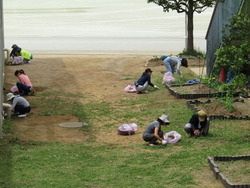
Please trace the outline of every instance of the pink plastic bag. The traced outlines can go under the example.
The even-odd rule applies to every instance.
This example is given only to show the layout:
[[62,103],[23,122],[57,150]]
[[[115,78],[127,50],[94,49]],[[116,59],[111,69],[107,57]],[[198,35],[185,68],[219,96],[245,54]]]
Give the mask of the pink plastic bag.
[[172,72],[168,72],[164,74],[162,84],[167,84],[174,83],[175,82],[175,78],[173,76]]
[[124,91],[128,93],[132,93],[137,92],[137,91],[134,85],[132,86],[133,85],[129,85],[125,87],[124,90]]
[[172,131],[167,133],[164,135],[164,140],[168,142],[166,143],[170,143],[173,144],[177,142],[181,139],[181,135],[177,132],[176,131]]
[[15,94],[16,93],[20,92],[19,91],[17,87],[18,86],[14,86],[10,88],[10,91]]
[[118,128],[118,135],[131,135],[135,134],[136,130],[137,132],[137,128],[138,126],[134,123],[130,124],[123,124],[119,127]]

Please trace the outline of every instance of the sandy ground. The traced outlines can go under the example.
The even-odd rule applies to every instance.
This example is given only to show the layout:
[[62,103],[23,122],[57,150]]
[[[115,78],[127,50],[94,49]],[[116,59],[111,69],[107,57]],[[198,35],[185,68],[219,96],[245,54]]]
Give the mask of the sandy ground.
[[[18,78],[13,75],[16,69],[24,69],[31,80],[34,88],[36,92],[34,96],[24,96],[31,102],[37,95],[41,95],[46,92],[54,92],[55,96],[59,92],[68,92],[78,94],[85,97],[75,98],[78,103],[85,103],[91,101],[115,101],[123,98],[126,99],[129,97],[138,97],[138,94],[128,94],[123,91],[124,87],[131,84],[135,81],[125,79],[130,75],[139,75],[134,78],[136,80],[145,69],[146,60],[152,58],[152,56],[144,56],[104,55],[62,56],[44,55],[42,56],[36,56],[32,63],[16,66],[5,66],[5,83],[4,85],[7,90],[17,82]],[[76,117],[70,115],[62,116],[41,116],[37,114],[39,106],[32,109],[32,113],[26,118],[15,120],[13,129],[16,135],[23,140],[49,141],[70,142],[83,142],[88,138],[80,128],[67,128],[59,127],[58,124],[66,122],[74,122],[78,121]],[[110,143],[115,143],[119,140],[122,141],[116,133],[117,130],[104,135],[98,135],[100,142],[110,141],[106,140],[111,137]],[[141,140],[140,135],[137,135],[129,139],[135,141]],[[159,67],[155,67],[154,70],[160,70],[164,68],[163,65]]]
[[[124,78],[135,76],[135,81],[145,69],[146,61],[153,56],[149,56],[101,55],[57,56],[46,56],[36,56],[32,63],[18,66],[5,66],[5,85],[6,90],[15,84],[18,80],[13,74],[16,69],[24,69],[26,73],[30,78],[36,91],[35,95],[25,97],[30,101],[46,92],[54,92],[55,96],[58,92],[62,91],[79,94],[84,96],[75,99],[82,104],[90,101],[114,101],[122,99],[135,98],[141,96],[137,94],[128,94],[123,91],[124,87],[129,84],[133,84],[133,81]],[[82,143],[88,141],[89,137],[84,132],[81,128],[66,128],[58,126],[60,123],[69,122],[74,122],[78,121],[76,117],[70,115],[58,116],[42,116],[37,113],[39,107],[32,109],[32,114],[25,118],[16,118],[13,122],[13,126],[14,134],[22,140],[26,140],[73,143]],[[111,146],[116,145],[140,144],[145,144],[141,137],[141,130],[137,131],[140,133],[130,136],[119,136],[116,129],[109,132],[102,132],[95,137],[96,142],[107,144]],[[208,167],[199,169],[195,178],[200,181],[202,187],[214,187],[223,188],[222,184],[214,179],[213,174]],[[153,67],[154,74],[162,74],[161,71],[165,71],[165,67],[162,65]],[[95,126],[102,126],[103,122],[95,121]],[[168,94],[167,90],[163,90],[166,94]],[[171,100],[176,100],[173,96]]]

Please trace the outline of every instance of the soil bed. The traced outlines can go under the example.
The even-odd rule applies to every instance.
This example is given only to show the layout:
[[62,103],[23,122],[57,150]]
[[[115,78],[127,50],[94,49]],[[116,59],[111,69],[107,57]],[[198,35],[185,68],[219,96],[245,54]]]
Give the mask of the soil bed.
[[248,184],[250,183],[249,178],[248,176],[242,176],[242,172],[249,173],[250,167],[250,161],[248,160],[238,160],[236,161],[216,161],[216,164],[218,164],[218,167],[221,173],[223,173],[228,180],[234,184]]
[[243,117],[247,116],[250,117],[250,112],[249,108],[250,106],[250,102],[249,98],[245,98],[247,99],[240,99],[236,102],[233,103],[233,107],[234,107],[233,111],[229,112],[226,108],[224,104],[218,101],[220,100],[216,99],[212,99],[208,100],[211,102],[206,102],[206,100],[192,101],[192,104],[193,102],[196,109],[197,107],[197,110],[205,110],[209,117],[210,116],[217,115],[230,116]]
[[214,89],[209,87],[204,84],[189,84],[191,85],[186,85],[178,87],[172,87],[172,89],[178,93],[183,94],[205,94],[219,92]]

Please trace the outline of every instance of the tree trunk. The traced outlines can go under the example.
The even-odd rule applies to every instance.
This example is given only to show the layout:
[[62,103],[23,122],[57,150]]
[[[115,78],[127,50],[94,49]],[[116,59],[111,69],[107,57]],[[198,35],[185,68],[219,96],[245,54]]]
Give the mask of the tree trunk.
[[187,13],[188,19],[188,29],[187,27],[188,33],[187,32],[188,37],[187,52],[193,52],[194,50],[193,32],[193,12],[194,14],[193,10],[194,6],[193,8],[193,0],[189,0],[188,15]]

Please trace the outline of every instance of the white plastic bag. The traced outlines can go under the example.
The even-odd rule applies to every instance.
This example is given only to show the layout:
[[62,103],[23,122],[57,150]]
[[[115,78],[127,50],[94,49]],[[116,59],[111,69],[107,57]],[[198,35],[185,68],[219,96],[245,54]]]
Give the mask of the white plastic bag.
[[134,123],[130,124],[122,124],[122,125],[118,127],[118,135],[130,135],[135,134],[136,130],[137,132],[137,128],[138,126]]
[[164,135],[164,140],[168,142],[166,143],[170,143],[173,144],[177,142],[181,139],[181,135],[177,132],[176,131],[172,131],[167,133]]

